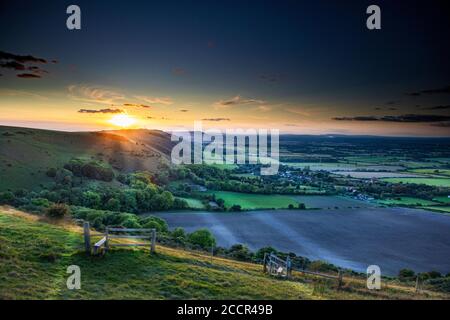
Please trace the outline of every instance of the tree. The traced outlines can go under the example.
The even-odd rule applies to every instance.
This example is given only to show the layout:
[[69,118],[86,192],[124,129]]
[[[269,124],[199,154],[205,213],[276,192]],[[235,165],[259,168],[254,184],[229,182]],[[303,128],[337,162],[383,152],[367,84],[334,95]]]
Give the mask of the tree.
[[120,211],[120,202],[119,200],[114,198],[110,198],[107,202],[106,205],[106,209],[112,211]]
[[46,211],[46,215],[51,218],[60,219],[64,217],[65,216],[70,214],[70,208],[65,204],[54,204],[47,208]]
[[202,247],[200,248],[208,249],[215,245],[216,241],[214,237],[210,231],[206,229],[200,229],[188,235],[188,238],[189,242],[193,244]]

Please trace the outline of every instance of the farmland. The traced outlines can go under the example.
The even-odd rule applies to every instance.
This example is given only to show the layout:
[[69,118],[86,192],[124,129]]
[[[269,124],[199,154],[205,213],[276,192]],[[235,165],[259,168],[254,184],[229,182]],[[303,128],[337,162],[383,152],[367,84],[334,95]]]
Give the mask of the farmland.
[[418,184],[423,184],[431,186],[448,187],[450,187],[450,179],[442,178],[386,178],[382,180],[393,183]]

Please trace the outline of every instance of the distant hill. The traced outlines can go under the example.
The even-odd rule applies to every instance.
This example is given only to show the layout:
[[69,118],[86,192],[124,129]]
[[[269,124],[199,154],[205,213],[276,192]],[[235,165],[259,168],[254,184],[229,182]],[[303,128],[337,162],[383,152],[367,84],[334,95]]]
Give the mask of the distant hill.
[[169,155],[171,148],[170,136],[162,131],[150,130],[126,130],[91,132],[65,132],[13,127],[0,126],[0,191],[9,189],[13,190],[18,188],[33,189],[52,180],[46,176],[46,171],[52,167],[63,167],[65,163],[74,158],[90,159],[105,162],[118,172],[128,172],[140,170],[146,170],[152,172],[156,172],[162,163],[169,164]]

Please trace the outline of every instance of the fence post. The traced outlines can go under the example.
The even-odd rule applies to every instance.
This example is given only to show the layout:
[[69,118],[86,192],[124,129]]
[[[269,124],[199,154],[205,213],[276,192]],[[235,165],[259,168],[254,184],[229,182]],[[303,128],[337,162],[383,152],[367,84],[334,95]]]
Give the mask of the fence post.
[[341,270],[339,270],[338,275],[338,289],[341,289],[343,282],[343,274]]
[[105,251],[109,251],[109,229],[110,228],[106,227],[106,236],[105,247]]
[[90,254],[91,250],[90,233],[90,225],[88,221],[84,221],[83,228],[84,226],[84,237],[85,249],[86,253]]
[[420,290],[419,283],[419,277],[417,274],[416,279],[415,287],[415,291],[417,294]]
[[291,276],[291,262],[289,254],[286,258],[286,273],[288,280]]
[[264,253],[263,264],[263,273],[266,273],[267,271],[267,253],[268,252]]
[[155,251],[156,235],[156,229],[153,229],[152,232],[151,247],[151,253],[154,253]]

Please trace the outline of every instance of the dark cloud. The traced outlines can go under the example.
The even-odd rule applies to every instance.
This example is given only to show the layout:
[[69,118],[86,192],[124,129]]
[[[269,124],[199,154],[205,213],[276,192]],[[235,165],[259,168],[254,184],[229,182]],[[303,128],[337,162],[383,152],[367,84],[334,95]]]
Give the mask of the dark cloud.
[[344,121],[379,121],[379,118],[378,118],[374,116],[357,116],[355,117],[338,117],[332,118],[333,120]]
[[20,55],[9,53],[0,50],[0,68],[16,70],[17,71],[21,71],[28,70],[32,72],[30,73],[17,74],[17,77],[24,78],[41,78],[42,74],[48,73],[47,71],[37,66],[26,66],[27,63],[36,64],[34,63],[46,64],[47,60],[40,58],[35,57],[31,55]]
[[440,123],[436,123],[430,124],[433,126],[437,127],[450,128],[450,122],[438,122]]
[[391,101],[389,101],[384,104],[388,105],[393,105],[398,103],[401,101],[395,100]]
[[25,70],[26,68],[24,64],[14,61],[6,61],[8,62],[0,63],[0,67],[8,69],[19,70]]
[[262,80],[269,82],[277,82],[281,80],[282,80],[283,76],[280,74],[262,74],[258,77]]
[[182,109],[180,110],[179,111],[184,113],[190,111],[186,109]]
[[13,54],[2,51],[0,51],[0,60],[12,60],[21,63],[47,63],[47,60],[46,60],[42,58],[38,58],[31,55],[21,55]]
[[96,113],[109,114],[107,113],[114,114],[123,113],[124,111],[120,109],[112,109],[108,108],[106,109],[101,109],[97,110],[91,109],[81,109],[77,112],[82,113]]
[[431,89],[421,90],[416,92],[406,93],[406,95],[413,96],[420,96],[423,94],[431,95],[436,94],[450,94],[450,84],[449,86],[441,87],[443,88]]
[[41,78],[41,76],[37,74],[25,73],[21,74],[18,74],[17,77],[22,78]]
[[201,120],[204,121],[211,121],[215,122],[224,121],[230,121],[230,119],[228,118],[205,118]]
[[216,105],[225,107],[228,106],[238,105],[253,104],[261,104],[265,102],[261,100],[251,99],[245,99],[239,96],[239,95],[227,100],[222,100],[218,102],[216,102]]
[[432,122],[437,122],[448,121],[450,120],[450,116],[438,115],[433,115],[411,114],[404,114],[406,115],[390,116],[383,116],[379,117],[373,116],[367,116],[345,117],[338,117],[332,118],[333,120],[344,121],[372,121],[393,122],[405,122],[409,123]]
[[450,105],[438,105],[440,106],[425,107],[422,109],[431,110],[443,110],[450,109]]
[[397,108],[393,107],[386,108],[382,107],[375,107],[374,110],[381,111],[379,110],[393,111],[398,110]]

